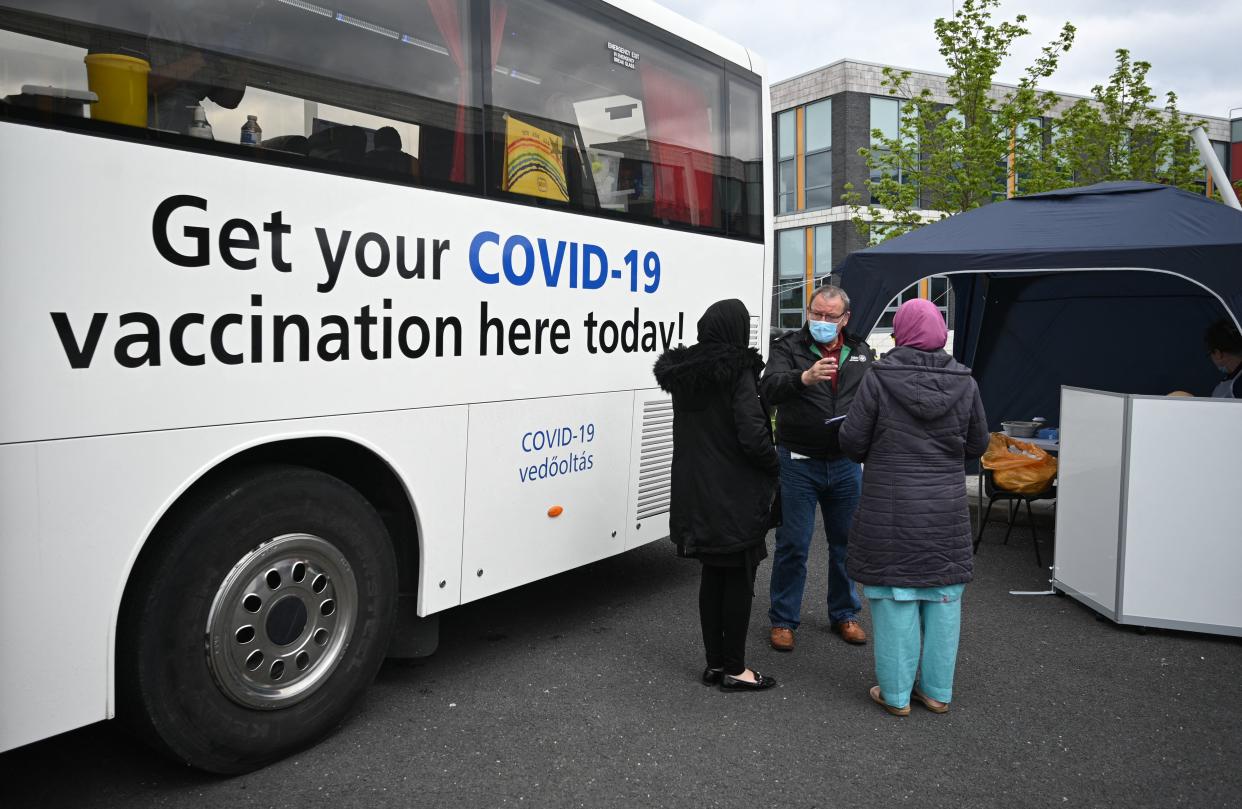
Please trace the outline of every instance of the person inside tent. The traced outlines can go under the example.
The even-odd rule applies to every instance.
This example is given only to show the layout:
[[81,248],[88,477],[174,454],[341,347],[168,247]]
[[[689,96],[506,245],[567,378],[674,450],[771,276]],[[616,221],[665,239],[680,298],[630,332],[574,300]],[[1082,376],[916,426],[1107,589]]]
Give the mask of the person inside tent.
[[1203,336],[1210,360],[1224,376],[1210,395],[1214,398],[1242,399],[1242,337],[1237,326],[1229,318],[1222,318],[1209,326]]

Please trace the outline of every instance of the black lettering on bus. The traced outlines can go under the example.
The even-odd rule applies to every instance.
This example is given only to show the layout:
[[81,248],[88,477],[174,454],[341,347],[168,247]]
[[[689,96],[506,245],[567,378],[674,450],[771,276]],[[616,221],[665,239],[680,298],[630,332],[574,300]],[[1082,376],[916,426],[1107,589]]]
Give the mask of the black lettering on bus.
[[371,346],[371,326],[376,325],[379,320],[371,314],[369,305],[364,305],[360,310],[359,314],[354,318],[354,323],[359,327],[360,337],[359,351],[364,359],[371,360],[377,359],[378,354]]
[[244,359],[243,354],[230,352],[226,350],[224,343],[224,330],[231,325],[241,325],[243,321],[241,314],[231,313],[222,316],[213,323],[210,334],[210,342],[213,355],[217,360],[226,365],[237,365],[242,363]]
[[[414,359],[421,357],[428,349],[430,341],[430,333],[427,323],[421,317],[412,316],[403,320],[398,331],[398,346],[404,356]],[[416,329],[418,333],[417,342],[411,345],[409,338],[410,329]]]
[[[136,368],[145,365],[160,366],[160,327],[155,317],[145,312],[131,312],[119,316],[119,325],[123,327],[133,324],[138,324],[144,327],[144,331],[137,333],[123,336],[117,340],[114,352],[115,359],[119,365],[129,368]],[[136,355],[130,353],[130,347],[141,345],[145,345],[145,350]]]
[[316,228],[316,233],[328,278],[327,282],[318,284],[316,289],[322,293],[330,292],[335,287],[343,262],[346,248],[351,236],[351,231],[342,231],[337,248],[334,253],[329,243],[326,230],[322,228]]
[[446,240],[435,239],[433,243],[433,271],[432,276],[433,280],[439,280],[441,277],[441,260],[442,254],[450,249],[451,244],[451,240],[445,239]]
[[94,313],[83,343],[79,345],[66,312],[52,312],[50,314],[67,359],[73,369],[89,368],[107,317],[107,313]]
[[[415,240],[416,244],[416,257],[413,267],[405,267],[405,236],[398,236],[396,250],[396,268],[399,276],[404,279],[424,279],[424,263],[425,241],[424,237],[419,237]],[[437,264],[437,278],[438,276],[438,262]],[[439,243],[437,239],[437,249]]]
[[263,230],[271,235],[272,250],[271,257],[274,268],[281,272],[292,272],[292,266],[284,259],[282,240],[283,236],[291,233],[292,227],[283,223],[283,212],[276,211],[271,214],[268,222],[264,223]]
[[453,335],[453,350],[451,356],[461,356],[461,339],[462,328],[460,320],[454,316],[436,317],[436,357],[444,356],[445,335],[451,328]]
[[[387,359],[391,358],[392,333],[392,317],[386,314],[383,318],[383,358]],[[392,307],[392,300],[386,297],[383,301],[383,310],[390,311]]]
[[[390,249],[385,239],[379,233],[369,232],[362,235],[355,246],[355,261],[360,271],[368,277],[377,278],[383,275],[388,269],[390,257]],[[367,260],[366,249],[371,244],[377,244],[380,250],[378,263],[374,266],[368,265]]]
[[[334,326],[337,330],[336,334],[326,333],[321,336],[317,345],[318,356],[324,361],[349,360],[349,329],[347,320],[343,317],[335,315],[326,315],[321,320],[321,326],[325,329],[329,326]],[[333,341],[339,345],[334,351],[328,348]]]
[[[263,358],[262,339],[263,335],[262,322],[262,315],[258,313],[251,313],[251,355],[250,362],[261,363]],[[251,307],[262,307],[262,296],[258,294],[251,294],[250,299]]]
[[494,329],[496,336],[496,355],[504,355],[504,337],[505,331],[503,321],[499,318],[488,318],[488,301],[481,301],[480,321],[483,325],[480,334],[480,356],[488,356],[488,340],[489,332]]
[[[235,218],[227,221],[222,227],[219,237],[219,248],[222,259],[231,268],[241,270],[255,269],[258,261],[254,258],[239,258],[234,255],[234,249],[258,250],[259,246],[258,234],[255,228],[249,221],[239,218]],[[232,234],[236,231],[241,231],[244,236],[235,238]]]
[[207,228],[186,226],[183,230],[185,236],[193,241],[197,248],[195,252],[188,255],[177,252],[172,246],[167,231],[169,218],[174,211],[183,207],[189,207],[204,211],[208,210],[206,199],[191,195],[174,195],[164,200],[155,210],[152,227],[154,242],[161,256],[172,264],[184,267],[204,267],[210,262],[209,245],[209,232]]
[[295,314],[287,316],[281,315],[275,315],[273,319],[273,339],[274,343],[273,362],[283,362],[285,353],[285,333],[290,325],[295,326],[298,339],[298,362],[309,362],[309,326],[304,316]]
[[185,348],[184,333],[187,327],[192,324],[203,325],[205,321],[203,313],[187,313],[175,318],[170,330],[170,350],[175,360],[183,365],[190,366],[198,366],[205,364],[205,355],[191,353]]

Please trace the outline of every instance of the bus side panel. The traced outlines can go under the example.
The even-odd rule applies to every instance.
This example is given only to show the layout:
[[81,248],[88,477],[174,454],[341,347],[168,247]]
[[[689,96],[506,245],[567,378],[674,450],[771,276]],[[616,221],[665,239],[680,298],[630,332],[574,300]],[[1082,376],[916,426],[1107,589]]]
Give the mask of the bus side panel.
[[669,536],[669,513],[671,490],[671,473],[673,434],[673,415],[671,398],[659,389],[636,390],[631,455],[630,492],[628,500],[629,516],[626,526],[626,548],[630,549]]
[[36,445],[0,446],[0,570],[0,668],[0,750],[5,750],[103,718],[107,681],[101,668],[91,669],[83,660],[96,656],[106,642],[106,627],[101,625],[96,636],[82,630],[82,623],[100,613],[83,610],[64,573],[76,567],[88,575],[97,549],[94,543],[80,542],[75,554],[66,546],[49,547],[40,541],[38,454]]
[[470,601],[610,556],[625,550],[625,525],[630,467],[631,423],[634,393],[622,392],[472,405],[470,411],[463,563],[462,602]]
[[339,417],[292,422],[158,432],[0,447],[0,635],[5,662],[0,671],[0,749],[10,748],[111,716],[117,615],[128,575],[157,520],[180,495],[211,468],[249,446],[277,441],[327,436],[349,440],[373,450],[399,475],[411,498],[419,525],[421,554],[418,612],[425,615],[459,603],[466,408],[456,407]]

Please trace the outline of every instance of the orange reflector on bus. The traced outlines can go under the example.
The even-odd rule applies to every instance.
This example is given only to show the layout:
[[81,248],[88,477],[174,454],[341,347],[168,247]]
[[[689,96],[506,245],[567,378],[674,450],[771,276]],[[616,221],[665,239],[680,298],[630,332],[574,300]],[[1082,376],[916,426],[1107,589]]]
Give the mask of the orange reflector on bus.
[[563,509],[560,505],[549,507],[547,514],[550,518],[554,518],[559,516],[563,513]]

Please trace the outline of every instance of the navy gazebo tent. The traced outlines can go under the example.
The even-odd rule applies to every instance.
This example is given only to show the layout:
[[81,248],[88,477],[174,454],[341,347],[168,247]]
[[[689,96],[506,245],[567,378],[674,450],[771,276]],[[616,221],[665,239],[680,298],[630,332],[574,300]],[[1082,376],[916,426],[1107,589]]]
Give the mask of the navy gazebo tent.
[[853,327],[869,331],[895,296],[927,275],[948,275],[955,293],[953,354],[974,370],[994,430],[1004,420],[1042,416],[1056,424],[1061,385],[1138,394],[1164,394],[1178,389],[1205,396],[1220,377],[1206,357],[1201,337],[1206,326],[1223,315],[1242,323],[1242,213],[1201,196],[1154,183],[1107,183],[1016,198],[960,214],[851,255],[837,268],[851,301]]

